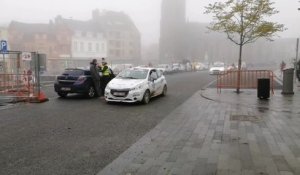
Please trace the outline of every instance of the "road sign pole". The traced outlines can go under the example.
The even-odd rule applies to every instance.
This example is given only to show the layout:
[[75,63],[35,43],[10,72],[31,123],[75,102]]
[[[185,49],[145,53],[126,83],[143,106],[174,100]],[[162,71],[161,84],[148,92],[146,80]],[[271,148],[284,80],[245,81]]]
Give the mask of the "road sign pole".
[[5,75],[6,73],[6,69],[5,58],[5,54],[3,52],[3,71]]
[[298,58],[299,44],[299,38],[297,38],[296,45],[296,56],[294,66],[294,81],[296,84],[297,80],[296,82],[297,73],[297,71],[298,73],[297,68],[300,69],[300,67],[296,66],[298,65]]

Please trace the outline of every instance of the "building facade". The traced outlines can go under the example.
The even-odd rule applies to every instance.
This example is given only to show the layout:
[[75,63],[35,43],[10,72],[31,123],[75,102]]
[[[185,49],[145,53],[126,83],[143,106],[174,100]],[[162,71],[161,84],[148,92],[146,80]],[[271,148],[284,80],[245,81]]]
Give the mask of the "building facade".
[[50,69],[59,69],[60,72],[62,68],[71,67],[86,67],[92,58],[100,58],[105,57],[109,63],[137,63],[141,58],[141,37],[139,32],[135,25],[128,15],[127,15],[122,12],[102,11],[96,10],[92,13],[92,19],[87,21],[82,21],[70,19],[66,19],[60,16],[57,16],[54,21],[51,21],[47,24],[31,24],[18,22],[14,21],[10,23],[8,30],[8,39],[13,50],[36,52],[47,54],[47,57]]
[[141,36],[139,31],[129,16],[122,12],[103,11],[101,12],[98,10],[93,10],[93,16],[92,21],[97,29],[102,31],[103,35],[106,40],[107,48],[107,58],[114,63],[138,63],[141,59]]

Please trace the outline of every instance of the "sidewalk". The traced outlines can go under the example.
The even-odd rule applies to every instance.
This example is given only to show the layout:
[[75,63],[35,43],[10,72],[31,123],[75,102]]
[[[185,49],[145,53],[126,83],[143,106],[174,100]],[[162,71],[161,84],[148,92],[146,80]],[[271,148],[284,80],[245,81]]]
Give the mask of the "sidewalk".
[[300,100],[300,91],[295,91],[295,96],[282,96],[278,90],[269,100],[265,101],[258,100],[256,96],[256,91],[252,90],[244,90],[239,96],[231,90],[223,90],[221,94],[217,94],[217,89],[206,89],[195,94],[183,104],[177,108],[152,130],[144,136],[99,173],[98,175],[182,175],[257,175],[300,175],[300,112],[299,108]]

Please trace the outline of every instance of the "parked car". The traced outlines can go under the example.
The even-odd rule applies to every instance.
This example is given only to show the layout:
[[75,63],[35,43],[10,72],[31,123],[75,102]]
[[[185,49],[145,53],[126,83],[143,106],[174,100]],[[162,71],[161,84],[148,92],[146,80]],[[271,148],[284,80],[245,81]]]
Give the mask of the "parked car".
[[55,92],[61,97],[65,97],[69,94],[71,93],[75,93],[84,94],[91,98],[97,96],[95,89],[95,87],[92,80],[90,71],[88,70],[76,68],[67,68],[62,74],[62,75],[57,76],[54,86]]
[[179,71],[181,66],[180,65],[179,63],[173,63],[172,66],[172,71]]
[[167,64],[160,64],[155,68],[162,70],[164,72],[171,72],[172,70],[172,66]]
[[210,74],[222,74],[225,70],[225,64],[222,62],[215,62],[212,66],[209,71]]
[[105,91],[105,98],[107,102],[124,102],[129,103],[138,102],[142,102],[145,104],[149,103],[150,98],[160,95],[165,96],[167,92],[167,83],[165,78],[161,71],[154,68],[135,67],[135,68],[126,69],[118,74],[119,75],[107,84]]
[[200,62],[196,62],[195,64],[194,62],[194,69],[197,71],[199,71],[207,69],[207,66],[204,64]]

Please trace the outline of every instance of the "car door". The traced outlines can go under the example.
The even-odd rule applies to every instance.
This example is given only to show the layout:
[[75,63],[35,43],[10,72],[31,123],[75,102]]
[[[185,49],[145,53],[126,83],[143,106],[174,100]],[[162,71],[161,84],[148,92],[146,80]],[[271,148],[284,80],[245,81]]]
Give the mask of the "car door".
[[163,90],[164,83],[164,79],[162,71],[158,70],[156,70],[158,78],[157,77],[156,84],[156,92],[157,94],[161,94]]
[[157,92],[157,74],[155,70],[151,70],[149,74],[149,78],[148,80],[150,92],[151,96],[154,96]]

